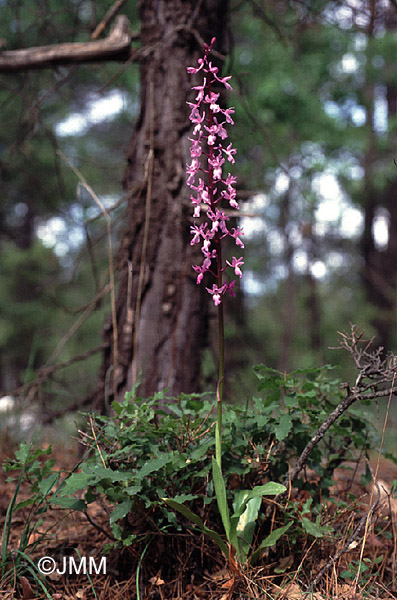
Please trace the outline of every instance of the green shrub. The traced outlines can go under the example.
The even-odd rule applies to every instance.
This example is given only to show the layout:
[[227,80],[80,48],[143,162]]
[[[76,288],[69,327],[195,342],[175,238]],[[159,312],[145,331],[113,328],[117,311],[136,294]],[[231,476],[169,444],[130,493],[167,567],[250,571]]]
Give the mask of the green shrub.
[[[182,395],[178,398],[169,398],[162,391],[147,399],[138,396],[138,385],[126,395],[123,402],[113,404],[114,416],[93,416],[95,436],[85,436],[84,441],[92,446],[92,454],[82,465],[81,471],[70,476],[53,501],[64,506],[73,506],[75,493],[82,490],[85,507],[101,495],[114,507],[110,515],[110,527],[116,541],[128,545],[144,537],[150,531],[170,530],[181,527],[179,521],[161,499],[169,498],[180,504],[185,503],[199,515],[208,517],[220,532],[218,516],[211,514],[214,498],[211,460],[214,454],[214,401],[207,395]],[[227,484],[228,505],[236,504],[238,493],[270,481],[284,482],[288,477],[289,470],[322,423],[343,398],[343,392],[330,367],[301,370],[286,375],[263,366],[254,368],[259,381],[258,394],[252,400],[241,405],[228,405],[223,414],[223,474]],[[310,491],[310,501],[303,504],[291,501],[285,504],[283,516],[276,531],[270,532],[266,519],[266,503],[259,502],[254,527],[264,527],[265,547],[273,545],[286,533],[291,540],[303,535],[320,537],[329,533],[333,528],[322,524],[323,502],[329,491],[334,468],[358,450],[362,452],[372,447],[374,433],[362,410],[351,407],[330,429],[310,455],[307,464],[311,472],[310,477],[304,472],[294,483],[294,487]]]

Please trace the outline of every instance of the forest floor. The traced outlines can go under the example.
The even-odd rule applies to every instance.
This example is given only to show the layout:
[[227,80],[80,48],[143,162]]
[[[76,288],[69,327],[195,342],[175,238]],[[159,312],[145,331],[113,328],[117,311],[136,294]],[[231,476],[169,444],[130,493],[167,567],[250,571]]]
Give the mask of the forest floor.
[[[26,576],[13,578],[9,576],[0,583],[0,598],[6,600],[49,598],[56,600],[127,600],[131,599],[152,600],[212,599],[217,600],[249,599],[286,600],[360,600],[366,598],[383,600],[397,598],[397,584],[389,584],[395,580],[397,549],[397,503],[390,493],[392,482],[397,479],[397,465],[383,459],[379,462],[377,478],[382,499],[377,504],[378,517],[376,531],[373,525],[350,546],[349,551],[337,556],[341,543],[327,549],[328,559],[324,555],[316,557],[316,543],[309,543],[299,569],[288,571],[288,560],[276,576],[271,568],[272,555],[268,554],[264,565],[242,571],[230,569],[212,543],[200,536],[185,535],[160,536],[147,548],[141,545],[104,552],[104,548],[109,542],[109,508],[105,503],[93,502],[86,513],[52,508],[41,515],[39,524],[30,534],[26,553],[35,564],[44,556],[53,558],[59,569],[64,557],[88,557],[92,557],[98,566],[102,557],[106,556],[106,573],[76,574],[62,574],[55,572],[45,577],[45,589],[41,589],[27,571]],[[358,471],[353,483],[346,470],[340,468],[335,474],[336,483],[334,493],[336,497],[345,494],[347,483],[350,491],[360,500],[355,509],[363,516],[368,513],[371,502],[371,488],[362,488]],[[7,554],[15,559],[31,515],[28,506],[13,512]],[[359,561],[361,552],[366,564],[378,562],[377,576],[355,585],[340,576],[343,571]],[[2,469],[0,473],[0,522],[3,529],[8,507],[15,493],[16,483],[7,481],[8,474]],[[78,460],[77,448],[54,447],[55,468],[66,472],[74,467]],[[316,592],[304,595],[302,581],[308,581],[309,572],[318,572],[329,560],[329,556],[338,557],[324,575]],[[29,484],[23,481],[18,496],[18,503],[30,497]],[[11,450],[4,451],[1,462],[12,454]],[[382,526],[391,532],[389,536],[382,535]],[[372,465],[374,472],[377,467],[375,458]],[[352,516],[347,512],[346,520]]]

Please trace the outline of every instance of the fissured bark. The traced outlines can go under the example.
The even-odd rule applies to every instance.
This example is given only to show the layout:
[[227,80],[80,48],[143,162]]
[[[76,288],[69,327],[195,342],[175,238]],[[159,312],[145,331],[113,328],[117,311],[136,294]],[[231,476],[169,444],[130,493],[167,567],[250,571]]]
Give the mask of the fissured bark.
[[213,36],[217,37],[217,50],[221,46],[225,25],[227,0],[142,0],[140,4],[141,42],[144,49],[140,67],[141,85],[141,110],[130,145],[124,183],[128,196],[125,231],[121,244],[118,263],[119,277],[117,305],[118,359],[114,369],[114,338],[111,318],[107,321],[104,332],[107,347],[102,371],[99,398],[112,399],[116,387],[119,400],[135,381],[137,374],[141,373],[140,395],[147,396],[167,387],[170,395],[200,390],[201,351],[207,339],[208,305],[210,298],[203,286],[197,286],[192,265],[200,261],[199,249],[190,246],[191,210],[184,166],[190,161],[188,136],[190,128],[188,101],[194,97],[192,77],[186,73],[186,66],[194,65],[202,51],[200,38],[208,43]]

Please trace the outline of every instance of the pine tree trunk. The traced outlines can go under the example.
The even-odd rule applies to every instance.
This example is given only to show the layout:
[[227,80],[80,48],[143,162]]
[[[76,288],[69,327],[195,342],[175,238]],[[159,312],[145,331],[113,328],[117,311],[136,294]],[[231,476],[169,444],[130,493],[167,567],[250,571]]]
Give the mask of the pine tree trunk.
[[115,390],[119,399],[134,384],[141,372],[140,394],[146,396],[168,387],[170,395],[199,390],[201,351],[207,339],[208,295],[202,286],[197,286],[192,264],[197,263],[196,246],[191,248],[189,192],[185,182],[185,164],[190,161],[188,136],[190,127],[187,102],[192,99],[192,79],[186,72],[186,66],[195,64],[202,50],[198,38],[208,42],[214,34],[221,45],[226,15],[227,0],[140,0],[141,42],[145,50],[141,65],[141,110],[128,152],[128,164],[124,179],[124,186],[128,193],[126,225],[118,257],[119,283],[117,302],[117,348],[115,352],[114,335],[111,318],[106,323],[104,333],[107,348],[100,378],[99,407],[105,398],[113,399]]

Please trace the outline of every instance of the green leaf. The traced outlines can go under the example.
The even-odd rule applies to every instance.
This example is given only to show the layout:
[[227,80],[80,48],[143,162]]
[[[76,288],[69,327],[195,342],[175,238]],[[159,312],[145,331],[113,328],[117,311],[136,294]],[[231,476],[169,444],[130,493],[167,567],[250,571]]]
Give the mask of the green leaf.
[[55,497],[57,498],[52,498],[51,502],[56,505],[62,508],[68,508],[73,510],[80,511],[86,510],[87,506],[83,500],[70,497]]
[[169,456],[165,454],[157,458],[147,461],[140,471],[137,474],[137,478],[138,476],[140,480],[146,477],[151,473],[159,470],[168,463],[170,462]]
[[178,511],[182,514],[201,529],[204,530],[205,526],[200,517],[194,513],[187,507],[183,504],[173,499],[167,498],[160,499],[173,509]]
[[288,524],[273,531],[261,542],[260,547],[261,548],[271,547],[271,546],[275,545],[277,541],[281,538],[292,525],[294,521],[290,521]]
[[236,490],[234,494],[233,507],[234,512],[231,518],[239,518],[246,508],[247,503],[249,499],[249,494],[250,490]]
[[21,464],[25,464],[27,461],[32,445],[33,444],[28,444],[25,442],[21,442],[19,447],[16,451],[15,454],[16,458]]
[[131,509],[133,505],[133,501],[129,499],[124,501],[117,505],[115,509],[112,512],[110,516],[110,524],[112,524],[121,519],[125,517]]
[[319,538],[323,537],[324,533],[327,533],[327,529],[322,527],[316,523],[315,523],[304,517],[301,518],[303,528],[308,534],[313,536]]
[[38,486],[40,491],[44,497],[46,497],[52,489],[54,485],[58,482],[60,476],[60,472],[56,472],[41,481],[40,481]]
[[125,489],[126,494],[127,494],[130,496],[135,497],[140,491],[142,487],[140,484],[139,485],[135,485],[129,486],[126,488]]
[[251,490],[249,492],[249,499],[257,496],[262,496],[277,495],[285,492],[287,488],[283,485],[275,482],[269,482],[261,486],[256,486]]
[[238,519],[236,530],[237,538],[237,554],[239,561],[245,563],[251,547],[257,519],[262,500],[262,498],[258,496],[250,499],[247,503],[244,511]]
[[37,496],[36,495],[32,497],[20,502],[15,505],[15,511],[24,508],[33,504],[37,502],[38,500]]
[[195,499],[199,496],[191,494],[190,494],[180,494],[176,496],[175,495],[174,500],[179,502],[181,503]]
[[[247,530],[247,527],[257,519],[259,511],[261,504],[261,497],[254,497],[247,502],[246,507],[244,511],[240,516],[237,526],[237,533],[245,538],[243,539],[247,539],[245,534]],[[252,540],[252,534],[251,536],[251,542]]]
[[268,495],[277,495],[287,490],[284,485],[273,482],[269,482],[262,486],[256,486],[251,490],[240,490],[236,492],[233,504],[234,512],[230,520],[230,527],[229,542],[236,548],[239,560],[244,563],[247,558],[252,542],[255,526],[255,522],[258,516],[261,503],[262,497]]
[[88,465],[86,473],[89,477],[89,484],[94,485],[95,483],[104,479],[108,479],[112,482],[127,481],[131,478],[131,473],[120,471],[110,469],[101,465],[95,465],[93,468]]
[[90,475],[86,473],[73,473],[64,483],[59,493],[63,496],[73,495],[77,491],[84,489],[88,486],[90,479]]
[[174,510],[178,511],[189,520],[200,528],[200,530],[216,543],[227,559],[229,555],[228,548],[218,533],[205,526],[199,516],[194,513],[187,507],[183,504],[176,501],[172,499],[166,498],[162,498],[163,503],[164,502]]
[[228,505],[227,506],[226,489],[225,484],[221,470],[217,462],[213,456],[212,458],[212,464],[214,485],[217,502],[227,539],[230,543],[230,519]]
[[281,416],[279,421],[274,428],[274,433],[276,438],[279,442],[285,439],[288,435],[291,430],[292,426],[292,421],[290,415],[286,414]]

